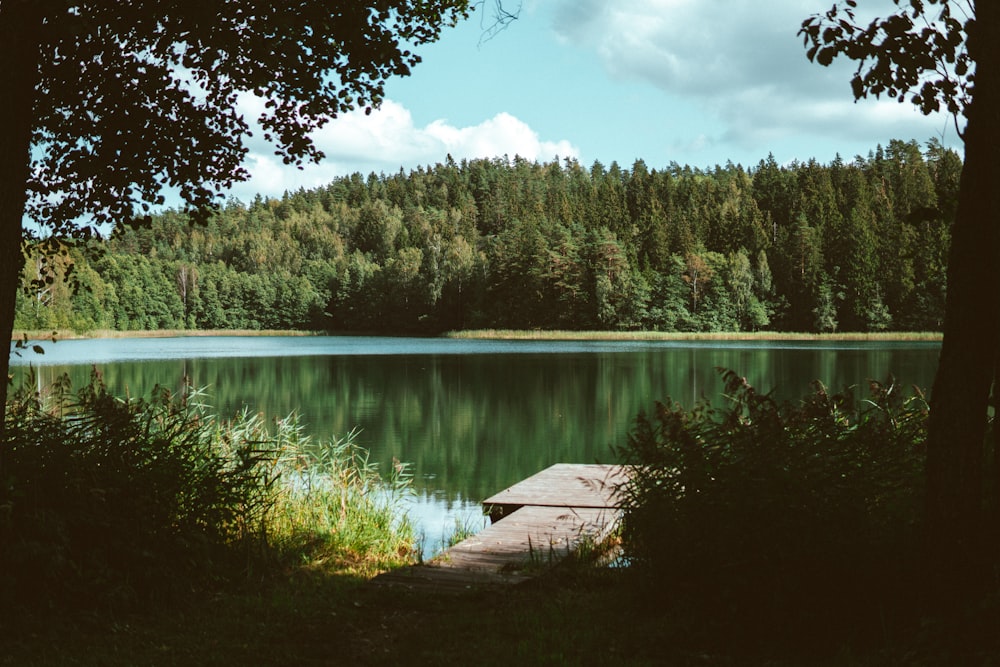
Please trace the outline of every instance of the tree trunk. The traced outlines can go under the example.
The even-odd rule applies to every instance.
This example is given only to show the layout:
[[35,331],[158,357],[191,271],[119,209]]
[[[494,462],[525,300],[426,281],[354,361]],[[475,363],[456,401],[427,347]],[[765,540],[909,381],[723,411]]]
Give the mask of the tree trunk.
[[994,152],[1000,143],[1000,42],[997,34],[1000,23],[1000,4],[982,1],[977,4],[976,33],[970,36],[970,50],[977,63],[974,99],[969,106],[965,140],[966,151],[949,261],[944,337],[937,374],[932,388],[927,463],[926,530],[932,556],[937,557],[947,579],[972,580],[984,546],[983,497],[985,432],[989,397],[994,378],[1000,332],[1000,275],[998,232],[1000,221],[1000,164]]
[[[994,390],[991,396],[990,404],[994,417],[991,442],[992,465],[986,469],[988,474],[992,479],[987,481],[985,485],[992,491],[985,501],[991,512],[986,518],[986,530],[993,535],[1000,535],[1000,429],[998,425],[997,415],[1000,414],[1000,406],[996,390],[997,380],[1000,376],[1000,351],[995,360],[997,364],[994,369]],[[998,549],[994,553],[1000,559],[1000,544],[997,544]]]
[[[41,3],[30,0],[20,2],[4,0],[0,10],[0,87],[3,93],[0,97],[0,337],[10,345],[14,317],[16,297],[23,260],[21,245],[23,236],[22,220],[26,198],[26,182],[29,175],[32,126],[32,109],[38,81],[42,17]],[[5,477],[5,457],[4,428],[9,381],[9,350],[7,355],[2,355],[0,391],[0,481]]]

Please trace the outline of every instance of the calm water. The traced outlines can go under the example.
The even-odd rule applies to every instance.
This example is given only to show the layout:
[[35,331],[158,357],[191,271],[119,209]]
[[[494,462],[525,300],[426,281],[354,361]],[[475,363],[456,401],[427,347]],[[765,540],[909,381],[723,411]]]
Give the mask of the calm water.
[[458,520],[479,522],[478,501],[556,462],[615,462],[613,447],[623,444],[634,415],[668,396],[688,406],[703,395],[721,401],[717,367],[733,368],[761,390],[773,390],[778,398],[799,398],[817,378],[833,389],[859,384],[862,395],[868,379],[883,379],[891,372],[900,382],[930,388],[940,345],[931,343],[601,342],[487,341],[405,338],[333,337],[194,337],[186,338],[65,341],[45,344],[45,355],[24,352],[11,360],[14,366],[34,365],[41,383],[68,372],[77,387],[86,382],[93,364],[100,368],[112,393],[146,394],[156,384],[179,389],[186,375],[195,387],[207,387],[211,403],[220,415],[234,415],[245,406],[272,419],[297,411],[310,434],[323,439],[361,429],[358,440],[385,471],[394,458],[411,463],[417,492],[411,511],[425,536],[426,551],[433,551]]

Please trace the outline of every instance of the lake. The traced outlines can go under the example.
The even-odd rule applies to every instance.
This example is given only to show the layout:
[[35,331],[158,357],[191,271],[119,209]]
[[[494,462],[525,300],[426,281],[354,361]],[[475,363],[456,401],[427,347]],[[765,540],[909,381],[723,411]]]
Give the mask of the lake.
[[709,341],[509,341],[371,337],[212,337],[71,340],[44,344],[44,356],[28,351],[11,358],[14,373],[21,378],[28,363],[34,367],[42,384],[66,372],[81,387],[96,364],[113,394],[147,395],[154,384],[179,389],[187,376],[193,386],[207,388],[210,403],[221,416],[233,416],[245,407],[271,418],[282,418],[296,410],[309,435],[325,440],[360,428],[356,442],[368,449],[382,471],[388,470],[393,458],[410,463],[416,493],[410,511],[424,537],[425,554],[431,554],[454,528],[456,521],[482,526],[478,501],[556,462],[615,462],[614,447],[624,444],[634,415],[668,397],[689,407],[703,395],[722,405],[721,384],[716,367],[733,369],[762,391],[772,390],[777,398],[797,399],[809,391],[810,381],[819,380],[833,390],[856,384],[859,397],[867,394],[867,381],[893,375],[902,383],[929,389],[937,363],[940,343]]

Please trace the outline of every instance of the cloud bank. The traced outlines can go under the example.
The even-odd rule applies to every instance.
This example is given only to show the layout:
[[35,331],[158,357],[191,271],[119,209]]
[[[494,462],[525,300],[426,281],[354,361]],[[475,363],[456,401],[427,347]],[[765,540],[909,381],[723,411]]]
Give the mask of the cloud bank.
[[[873,136],[926,137],[946,132],[955,138],[950,118],[942,113],[924,118],[910,103],[869,99],[854,103],[849,83],[856,65],[840,58],[827,68],[808,61],[798,30],[806,17],[827,10],[834,0],[769,0],[765,3],[725,0],[561,0],[552,25],[561,40],[595,50],[609,78],[643,81],[674,97],[696,101],[704,111],[720,120],[726,129],[718,136],[699,139],[706,143],[730,143],[748,148],[764,146],[776,139],[819,134],[843,141],[858,141]],[[898,9],[890,0],[877,0],[864,8],[874,16]]]
[[[544,140],[524,122],[506,112],[501,112],[475,126],[455,127],[445,119],[438,119],[422,127],[415,126],[411,113],[402,105],[392,100],[387,100],[367,117],[362,110],[342,115],[313,134],[314,142],[327,155],[320,164],[305,164],[301,169],[283,164],[270,145],[261,139],[262,133],[258,130],[249,145],[250,152],[245,164],[251,175],[250,179],[234,187],[232,194],[245,202],[257,195],[278,196],[287,191],[324,186],[339,177],[353,173],[390,173],[443,162],[449,154],[457,161],[474,158],[518,155],[529,160],[547,160],[557,155],[561,157],[578,157],[580,150],[567,140]],[[248,96],[240,101],[241,111],[249,121],[258,117],[263,108],[263,100]]]

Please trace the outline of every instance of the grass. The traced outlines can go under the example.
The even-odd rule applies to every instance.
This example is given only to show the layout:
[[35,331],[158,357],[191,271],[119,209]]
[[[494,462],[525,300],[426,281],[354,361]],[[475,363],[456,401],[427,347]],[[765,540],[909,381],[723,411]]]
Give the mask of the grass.
[[413,561],[414,530],[399,508],[410,488],[405,466],[399,465],[383,477],[367,459],[367,452],[353,445],[353,434],[327,442],[314,442],[303,435],[294,415],[271,425],[247,411],[227,423],[207,414],[198,391],[177,396],[156,388],[149,399],[121,399],[108,395],[96,370],[91,384],[74,393],[67,378],[36,394],[29,380],[8,404],[0,496],[0,605],[28,616],[54,609],[115,614],[246,582],[286,568],[333,568],[342,573],[368,574]]
[[451,530],[445,534],[442,538],[441,550],[443,551],[456,545],[468,538],[477,534],[483,530],[488,524],[487,519],[484,515],[467,515],[463,517],[456,516],[454,520],[454,524]]
[[315,664],[320,665],[428,665],[460,662],[484,665],[521,664],[531,665],[662,664],[663,658],[684,657],[689,649],[662,644],[671,641],[669,626],[662,614],[652,613],[638,619],[628,612],[628,597],[623,598],[621,574],[608,572],[554,576],[519,588],[451,596],[417,595],[369,586],[362,577],[321,570],[297,569],[251,587],[221,592],[207,599],[111,618],[62,618],[24,631],[21,635],[6,637],[0,648],[0,665],[247,665]]
[[[810,333],[780,332],[689,332],[624,331],[513,330],[501,329],[485,329],[448,332],[442,335],[447,338],[466,339],[536,340],[589,340],[612,341],[658,340],[671,341],[824,341],[939,341],[943,338],[940,332]],[[313,331],[257,330],[182,330],[126,331],[100,330],[85,332],[66,330],[25,331],[18,330],[13,333],[12,340],[45,340],[50,339],[65,340],[87,338],[134,338],[232,336],[260,337],[267,336],[329,336],[331,332]]]
[[[294,415],[278,424],[273,440],[281,453],[277,468],[277,492],[267,526],[270,536],[270,547],[281,560],[298,560],[316,568],[326,563],[338,564],[342,571],[375,572],[410,562],[415,558],[414,528],[408,517],[399,510],[410,491],[410,479],[405,464],[399,464],[384,477],[368,459],[368,451],[353,444],[356,432],[328,441],[315,443],[303,434]],[[242,418],[261,430],[260,417],[246,417]]]
[[[414,594],[368,586],[363,578],[328,570],[299,568],[251,587],[221,592],[204,600],[112,618],[73,618],[51,621],[16,637],[8,637],[0,648],[0,664],[21,665],[208,665],[286,665],[290,664],[347,665],[449,664],[457,661],[485,665],[516,664],[604,664],[609,656],[622,655],[622,664],[655,664],[655,660],[642,654],[655,649],[644,641],[638,643],[633,621],[616,611],[622,603],[617,582],[605,577],[547,579],[523,588],[440,597]],[[594,632],[594,621],[607,614],[601,632]],[[648,628],[656,623],[656,617],[643,624]]]
[[822,334],[786,332],[668,332],[646,331],[583,331],[486,329],[451,332],[444,335],[449,338],[466,339],[547,340],[647,341],[802,341],[940,341],[943,334],[936,332],[826,333]]
[[484,665],[681,665],[868,666],[902,664],[988,664],[997,638],[988,639],[1000,617],[993,608],[977,615],[978,643],[970,643],[968,630],[950,640],[951,627],[929,619],[899,641],[858,649],[847,644],[811,649],[797,636],[770,645],[740,646],[724,641],[709,644],[699,640],[700,631],[684,608],[668,599],[650,600],[628,570],[562,570],[512,589],[473,591],[460,595],[437,596],[369,586],[363,573],[344,573],[338,568],[295,567],[261,580],[185,602],[125,615],[50,618],[0,634],[0,665],[369,665],[433,665],[458,663]]

